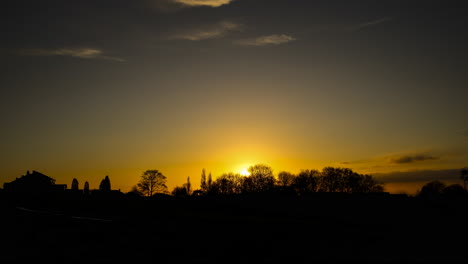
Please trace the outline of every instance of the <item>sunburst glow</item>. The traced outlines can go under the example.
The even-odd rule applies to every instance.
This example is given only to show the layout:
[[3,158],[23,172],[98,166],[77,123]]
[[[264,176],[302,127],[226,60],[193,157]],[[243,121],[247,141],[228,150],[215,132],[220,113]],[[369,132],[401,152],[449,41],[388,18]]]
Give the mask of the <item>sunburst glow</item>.
[[244,176],[248,176],[251,174],[249,173],[247,168],[244,168],[239,171],[240,175]]

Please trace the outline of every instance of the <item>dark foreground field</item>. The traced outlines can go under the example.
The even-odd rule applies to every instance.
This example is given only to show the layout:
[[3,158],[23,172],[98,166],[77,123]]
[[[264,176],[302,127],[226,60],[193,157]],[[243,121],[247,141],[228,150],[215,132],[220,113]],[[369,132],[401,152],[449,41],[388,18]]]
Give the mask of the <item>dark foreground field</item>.
[[1,217],[1,234],[0,263],[31,261],[45,263],[49,261],[64,263],[288,263],[320,263],[324,262],[383,263],[467,263],[468,259],[466,232],[468,220],[467,201],[455,200],[421,200],[413,198],[391,197],[345,197],[282,198],[206,199],[159,199],[150,200],[130,199],[108,200],[73,200],[67,201],[45,200],[22,201],[4,200],[0,201]]

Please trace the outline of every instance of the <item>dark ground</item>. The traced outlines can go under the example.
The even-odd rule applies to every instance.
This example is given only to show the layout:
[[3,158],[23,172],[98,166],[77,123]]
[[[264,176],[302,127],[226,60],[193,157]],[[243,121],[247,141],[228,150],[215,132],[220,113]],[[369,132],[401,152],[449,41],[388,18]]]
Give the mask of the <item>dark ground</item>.
[[468,200],[424,200],[413,198],[391,197],[331,196],[327,197],[295,198],[273,197],[233,199],[157,199],[149,200],[131,199],[103,200],[18,200],[4,199],[0,201],[1,245],[0,263],[14,262],[105,263],[286,263],[334,263],[338,262],[371,263],[468,263],[466,232]]

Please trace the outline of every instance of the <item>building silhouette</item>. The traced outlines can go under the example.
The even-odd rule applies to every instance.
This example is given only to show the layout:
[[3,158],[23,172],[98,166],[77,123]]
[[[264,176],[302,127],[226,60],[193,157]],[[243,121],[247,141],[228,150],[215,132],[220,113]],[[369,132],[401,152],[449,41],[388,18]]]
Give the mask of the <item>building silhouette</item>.
[[35,171],[31,173],[27,170],[26,174],[8,183],[4,183],[3,187],[5,191],[12,192],[23,192],[36,193],[56,191],[63,191],[67,188],[67,184],[55,184],[55,179],[54,179],[39,172]]

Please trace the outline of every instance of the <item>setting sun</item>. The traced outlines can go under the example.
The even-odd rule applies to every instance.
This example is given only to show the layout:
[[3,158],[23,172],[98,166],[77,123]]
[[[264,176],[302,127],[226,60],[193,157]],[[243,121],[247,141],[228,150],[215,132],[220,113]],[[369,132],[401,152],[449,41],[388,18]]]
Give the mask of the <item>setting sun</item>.
[[248,168],[245,168],[241,169],[239,173],[241,174],[239,175],[245,176],[249,176],[250,174],[247,169]]

